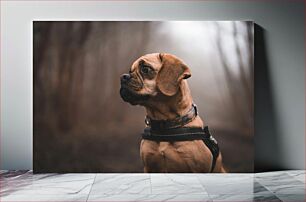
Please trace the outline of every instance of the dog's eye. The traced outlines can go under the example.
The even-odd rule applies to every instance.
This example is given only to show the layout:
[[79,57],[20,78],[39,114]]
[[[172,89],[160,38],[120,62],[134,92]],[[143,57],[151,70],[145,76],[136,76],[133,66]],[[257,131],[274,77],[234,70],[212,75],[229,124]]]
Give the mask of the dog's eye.
[[141,67],[141,72],[144,74],[148,74],[151,70],[152,69],[148,66],[144,65]]

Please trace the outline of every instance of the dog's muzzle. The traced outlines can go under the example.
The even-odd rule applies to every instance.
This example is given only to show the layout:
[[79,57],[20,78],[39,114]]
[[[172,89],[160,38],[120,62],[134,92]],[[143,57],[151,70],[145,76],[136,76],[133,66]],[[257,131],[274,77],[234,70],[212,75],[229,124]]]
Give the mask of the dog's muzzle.
[[121,80],[121,84],[125,84],[131,79],[131,75],[129,74],[123,74],[120,79]]
[[131,103],[129,104],[135,105],[140,104],[140,103],[149,99],[149,95],[144,95],[138,94],[129,88],[128,83],[129,82],[131,78],[130,74],[123,74],[120,79],[121,81],[120,95],[122,99],[126,102]]

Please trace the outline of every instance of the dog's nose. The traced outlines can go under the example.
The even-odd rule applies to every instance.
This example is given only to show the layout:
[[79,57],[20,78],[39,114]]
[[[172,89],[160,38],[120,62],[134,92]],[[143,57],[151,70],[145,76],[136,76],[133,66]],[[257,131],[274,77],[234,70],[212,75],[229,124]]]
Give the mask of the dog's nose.
[[121,77],[121,82],[125,82],[129,81],[131,77],[130,74],[123,74]]

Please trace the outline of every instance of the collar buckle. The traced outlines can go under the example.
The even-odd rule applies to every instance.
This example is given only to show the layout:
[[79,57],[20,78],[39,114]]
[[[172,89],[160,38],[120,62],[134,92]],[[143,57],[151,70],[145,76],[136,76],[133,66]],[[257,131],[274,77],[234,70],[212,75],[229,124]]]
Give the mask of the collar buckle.
[[197,105],[193,103],[192,105],[194,109],[195,113],[195,116],[199,115],[198,114],[198,112]]
[[150,126],[151,124],[150,118],[147,116],[145,118],[145,122],[146,126]]

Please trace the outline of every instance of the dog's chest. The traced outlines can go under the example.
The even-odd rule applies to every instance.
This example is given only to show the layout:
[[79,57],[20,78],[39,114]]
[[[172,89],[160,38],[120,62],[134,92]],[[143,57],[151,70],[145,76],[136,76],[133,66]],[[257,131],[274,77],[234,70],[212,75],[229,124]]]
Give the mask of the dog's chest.
[[169,149],[170,149],[171,145],[170,143],[166,142],[161,142],[159,145],[157,153],[158,151],[159,155],[164,156],[165,155],[165,151]]
[[[189,168],[193,167],[194,168],[193,164],[202,165],[207,164],[207,160],[209,161],[211,156],[209,151],[202,141],[174,142],[175,143],[167,142],[159,142],[161,143],[146,140],[142,140],[140,149],[141,157],[143,161],[145,168],[147,168],[148,172],[194,172]],[[207,154],[209,156],[207,159]],[[200,167],[203,169],[203,166]]]
[[172,150],[173,153],[176,150],[171,143],[167,142],[161,142],[159,143],[152,141],[143,140],[141,144],[141,155],[145,161],[151,161],[157,159],[160,161],[162,159]]

